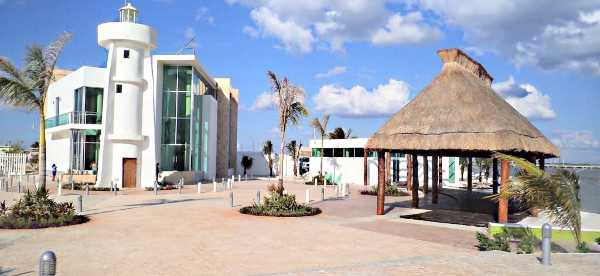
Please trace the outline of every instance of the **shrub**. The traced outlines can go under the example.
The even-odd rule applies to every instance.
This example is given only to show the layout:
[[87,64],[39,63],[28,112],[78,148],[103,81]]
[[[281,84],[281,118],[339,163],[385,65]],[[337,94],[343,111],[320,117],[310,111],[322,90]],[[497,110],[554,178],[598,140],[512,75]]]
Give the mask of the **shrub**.
[[263,205],[254,203],[253,205],[241,208],[240,212],[244,214],[248,214],[260,216],[292,217],[303,216],[310,216],[322,213],[320,209],[302,204],[298,204],[296,201],[295,195],[291,194],[286,194],[274,192],[271,192],[270,196],[265,196]]
[[507,252],[510,252],[510,242],[509,244],[510,238],[507,230],[504,231],[493,236],[493,238],[490,238],[486,235],[482,233],[476,233],[476,238],[479,242],[478,249],[481,251],[486,251],[499,250]]
[[582,242],[577,245],[576,250],[579,253],[589,253],[591,251],[586,242]]
[[317,185],[324,185],[324,177],[322,176],[317,175],[317,176],[312,177],[311,181],[305,182],[306,185],[314,185],[316,179],[317,182]]
[[596,243],[599,244],[600,244],[600,237],[597,237],[595,240]]
[[33,193],[27,191],[23,197],[19,199],[16,203],[7,208],[5,201],[0,206],[0,228],[6,229],[17,228],[39,228],[68,225],[87,221],[87,218],[80,216],[76,216],[74,208],[71,203],[59,203],[54,201],[48,197],[48,193],[44,186]]

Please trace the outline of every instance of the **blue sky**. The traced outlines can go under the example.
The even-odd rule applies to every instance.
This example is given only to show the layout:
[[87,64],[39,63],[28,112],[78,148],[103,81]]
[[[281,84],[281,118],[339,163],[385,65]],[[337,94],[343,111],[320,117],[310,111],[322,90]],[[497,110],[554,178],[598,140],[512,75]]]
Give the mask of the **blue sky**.
[[[196,36],[198,59],[212,76],[230,76],[235,87],[240,89],[241,105],[238,136],[239,149],[257,148],[266,139],[277,141],[275,113],[269,104],[270,98],[264,95],[270,88],[265,71],[270,70],[304,88],[311,118],[320,116],[325,112],[333,114],[329,127],[351,128],[354,136],[368,137],[392,115],[411,99],[439,73],[442,64],[434,52],[440,48],[461,47],[485,66],[495,79],[493,88],[560,147],[565,161],[600,163],[600,50],[600,3],[593,1],[483,1],[465,6],[459,1],[413,0],[362,0],[348,1],[326,0],[301,1],[263,0],[190,1],[172,0],[145,0],[132,2],[140,11],[140,22],[152,26],[158,32],[158,47],[155,54],[175,53],[191,36]],[[34,43],[47,44],[64,31],[72,32],[75,36],[65,49],[59,64],[60,68],[75,69],[84,65],[103,66],[107,53],[96,43],[96,25],[115,20],[123,1],[58,1],[0,0],[0,54],[20,65],[27,45]],[[20,140],[28,143],[37,140],[36,114],[0,105],[0,144]],[[306,119],[301,126],[292,128],[290,137],[306,142],[314,134]]]

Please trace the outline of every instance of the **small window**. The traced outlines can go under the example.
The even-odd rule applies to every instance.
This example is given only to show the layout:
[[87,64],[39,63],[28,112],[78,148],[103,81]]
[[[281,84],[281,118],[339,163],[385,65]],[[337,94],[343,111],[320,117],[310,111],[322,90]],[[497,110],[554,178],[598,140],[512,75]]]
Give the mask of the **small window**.
[[324,148],[323,150],[324,152],[323,157],[333,157],[334,153],[333,155],[333,149],[331,148]]
[[356,148],[354,149],[355,155],[355,157],[363,157],[364,159],[364,149],[362,148]]
[[343,148],[334,148],[334,157],[343,157]]
[[130,56],[130,51],[128,50],[124,50],[124,56],[122,56],[126,59],[128,59]]
[[122,93],[122,86],[121,84],[117,84],[116,87],[116,93]]
[[321,157],[321,149],[319,148],[313,148],[312,151],[312,157]]
[[354,154],[354,148],[344,148],[344,157],[355,157]]

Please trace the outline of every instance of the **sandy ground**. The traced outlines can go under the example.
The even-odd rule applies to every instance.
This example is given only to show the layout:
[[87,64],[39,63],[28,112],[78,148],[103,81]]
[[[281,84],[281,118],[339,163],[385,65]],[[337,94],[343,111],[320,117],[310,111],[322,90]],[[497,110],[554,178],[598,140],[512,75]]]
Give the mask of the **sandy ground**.
[[[554,254],[551,268],[540,265],[535,255],[520,255],[497,252],[480,252],[473,248],[475,232],[484,230],[473,227],[441,226],[433,223],[413,222],[398,218],[399,213],[411,212],[410,209],[397,208],[383,216],[374,216],[376,198],[369,196],[359,196],[356,189],[349,198],[337,199],[335,190],[329,186],[326,193],[328,200],[324,202],[312,201],[313,205],[321,207],[324,212],[320,216],[299,218],[274,218],[239,215],[238,208],[254,201],[258,189],[263,193],[268,181],[249,181],[234,184],[234,208],[229,208],[228,191],[212,192],[212,184],[202,186],[203,193],[198,194],[195,186],[186,187],[181,195],[176,191],[163,192],[157,197],[146,191],[120,191],[118,196],[99,192],[84,198],[84,211],[92,220],[82,225],[38,230],[0,230],[0,275],[37,275],[39,255],[46,250],[53,250],[58,256],[58,275],[261,275],[265,274],[310,275],[418,275],[427,273],[433,275],[470,275],[484,273],[495,275],[529,275],[534,274],[557,275],[592,275],[600,272],[600,255]],[[296,194],[299,201],[304,201],[305,190],[310,189],[311,199],[320,199],[320,188],[299,183],[286,183],[287,191]],[[11,198],[12,194],[0,193],[0,200]],[[407,200],[403,198],[388,198],[389,202]],[[73,196],[65,195],[59,200],[69,200]]]

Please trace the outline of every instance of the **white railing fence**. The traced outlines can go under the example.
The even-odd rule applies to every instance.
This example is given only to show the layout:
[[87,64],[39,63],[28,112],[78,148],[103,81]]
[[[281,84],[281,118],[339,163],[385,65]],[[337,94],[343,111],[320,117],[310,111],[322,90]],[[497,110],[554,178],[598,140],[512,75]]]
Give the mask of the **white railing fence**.
[[[39,175],[35,174],[25,174],[21,175],[8,175],[0,176],[0,192],[8,192],[23,193],[28,190],[31,191],[35,191],[40,181]],[[46,181],[50,181],[49,177]],[[52,185],[49,182],[48,185]]]
[[27,154],[23,153],[0,153],[0,176],[13,175],[24,175],[26,167],[27,159]]

